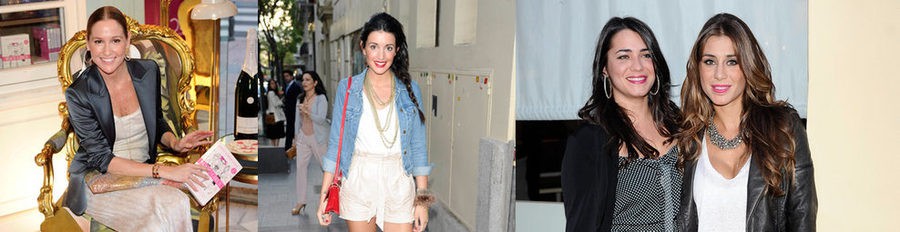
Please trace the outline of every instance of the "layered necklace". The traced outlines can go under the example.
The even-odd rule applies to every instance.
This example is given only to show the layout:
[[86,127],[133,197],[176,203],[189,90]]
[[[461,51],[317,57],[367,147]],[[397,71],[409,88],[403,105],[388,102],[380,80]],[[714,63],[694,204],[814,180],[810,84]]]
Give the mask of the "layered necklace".
[[736,148],[743,142],[741,132],[738,133],[736,137],[731,139],[727,139],[719,133],[718,129],[713,121],[713,116],[710,116],[709,123],[707,129],[707,133],[710,138],[711,143],[717,147],[723,150],[730,150]]
[[[392,148],[396,141],[399,130],[397,120],[392,119],[394,109],[395,85],[395,81],[391,79],[390,96],[386,101],[382,101],[377,95],[371,83],[370,78],[364,78],[364,87],[366,92],[366,96],[371,107],[373,116],[375,120],[376,126],[382,141],[382,142],[386,148]],[[379,106],[388,106],[386,120],[382,123],[378,115],[378,108],[376,105],[376,101]],[[387,135],[391,122],[393,122],[393,136],[389,140]]]

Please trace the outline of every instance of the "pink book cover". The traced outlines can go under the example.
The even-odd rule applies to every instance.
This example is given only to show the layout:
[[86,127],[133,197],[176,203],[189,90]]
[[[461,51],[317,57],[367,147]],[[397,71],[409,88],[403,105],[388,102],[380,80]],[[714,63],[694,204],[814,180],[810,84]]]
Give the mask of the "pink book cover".
[[219,140],[207,150],[195,164],[206,167],[210,170],[207,173],[209,179],[203,182],[198,190],[194,190],[186,186],[190,191],[194,197],[200,204],[204,205],[228,183],[242,168],[240,164],[226,146],[224,140]]
[[32,64],[31,63],[30,39],[28,34],[16,34],[14,35],[0,36],[0,60],[2,60],[2,68],[10,68]]

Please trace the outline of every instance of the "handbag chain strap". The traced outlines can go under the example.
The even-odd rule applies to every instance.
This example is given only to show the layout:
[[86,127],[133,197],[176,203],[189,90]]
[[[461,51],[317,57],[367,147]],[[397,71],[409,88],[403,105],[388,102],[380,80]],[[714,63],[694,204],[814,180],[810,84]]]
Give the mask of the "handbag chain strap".
[[343,111],[341,121],[339,141],[337,153],[337,160],[335,170],[335,174],[333,178],[333,185],[338,183],[342,173],[340,166],[342,147],[345,118],[346,116],[347,106],[349,99],[350,88],[352,81],[352,75],[348,79],[347,90],[346,88],[343,107]]

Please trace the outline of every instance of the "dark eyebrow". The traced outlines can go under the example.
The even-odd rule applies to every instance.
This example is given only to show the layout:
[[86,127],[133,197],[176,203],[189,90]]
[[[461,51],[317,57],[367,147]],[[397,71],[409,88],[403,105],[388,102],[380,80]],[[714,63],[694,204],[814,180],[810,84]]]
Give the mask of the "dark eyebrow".
[[[625,48],[624,49],[620,49],[616,51],[616,53],[623,52],[631,52],[632,50],[633,49]],[[644,48],[640,50],[642,52],[646,51],[650,51],[650,49],[648,48]]]
[[[725,56],[728,58],[733,58],[738,56],[733,54],[729,54]],[[705,57],[710,56],[708,57],[712,57],[716,58],[714,57],[717,57],[711,54],[704,54],[701,56]]]

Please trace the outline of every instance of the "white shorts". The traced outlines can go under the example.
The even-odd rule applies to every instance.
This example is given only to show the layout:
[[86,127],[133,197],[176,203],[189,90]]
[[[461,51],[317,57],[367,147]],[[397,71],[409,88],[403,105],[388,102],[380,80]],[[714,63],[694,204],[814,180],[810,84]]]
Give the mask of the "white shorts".
[[368,221],[375,217],[377,226],[383,228],[383,222],[394,223],[413,223],[415,188],[414,178],[406,173],[402,165],[401,155],[399,153],[385,156],[355,152],[352,158],[348,174],[344,176],[340,194],[340,217],[349,221]]

